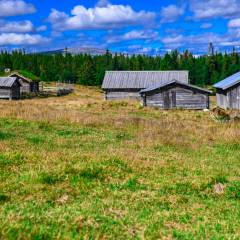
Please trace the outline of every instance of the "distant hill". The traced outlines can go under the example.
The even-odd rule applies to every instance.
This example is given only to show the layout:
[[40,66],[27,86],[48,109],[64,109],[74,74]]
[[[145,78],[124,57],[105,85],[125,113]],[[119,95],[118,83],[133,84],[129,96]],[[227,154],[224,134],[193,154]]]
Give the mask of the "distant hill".
[[50,54],[48,55],[57,54],[65,54],[66,52],[72,54],[72,55],[85,54],[89,54],[94,56],[97,55],[102,55],[106,53],[106,51],[105,49],[93,48],[68,48],[64,49],[59,49],[50,51],[42,52],[40,53],[45,54]]

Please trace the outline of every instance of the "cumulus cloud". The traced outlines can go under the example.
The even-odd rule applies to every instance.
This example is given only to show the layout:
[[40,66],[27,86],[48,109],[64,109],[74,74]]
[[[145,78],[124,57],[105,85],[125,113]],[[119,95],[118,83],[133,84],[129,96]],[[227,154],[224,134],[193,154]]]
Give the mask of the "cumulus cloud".
[[163,7],[161,10],[161,19],[162,17],[161,22],[164,23],[169,23],[174,22],[178,20],[180,16],[184,15],[185,11],[184,7],[179,7],[175,5],[170,5],[166,7]]
[[197,19],[208,19],[212,18],[221,17],[230,18],[239,15],[240,11],[239,7],[240,3],[240,1],[238,0],[217,0],[219,1],[213,0],[200,0],[202,1],[196,0],[191,0],[190,3],[190,9],[194,14],[194,18]]
[[20,0],[0,0],[0,17],[16,16],[19,15],[30,14],[36,12],[36,10],[33,4],[29,3],[24,2],[26,1]]
[[146,40],[155,39],[159,37],[159,33],[157,31],[147,30],[133,30],[131,31],[126,33],[122,35],[116,36],[112,36],[108,37],[107,43],[114,43],[123,41],[140,40]]
[[229,20],[228,27],[231,28],[240,28],[240,18],[236,18],[238,19],[234,19],[230,21]]
[[61,12],[53,8],[48,19],[52,24],[54,30],[57,31],[73,30],[94,29],[111,29],[116,28],[133,25],[145,25],[154,21],[156,14],[152,12],[141,11],[137,12],[133,10],[131,6],[106,4],[108,5],[101,7],[97,6],[93,8],[88,8],[88,9],[81,5],[75,6],[71,12],[71,15],[66,14],[65,12]]
[[2,20],[1,22],[0,20],[0,33],[23,33],[32,32],[34,31],[34,27],[31,21],[25,20],[27,21],[17,21],[7,22]]
[[44,37],[40,35],[21,34],[13,33],[4,33],[0,34],[0,46],[9,45],[23,46],[32,45],[36,45],[48,42],[50,41],[49,39]]

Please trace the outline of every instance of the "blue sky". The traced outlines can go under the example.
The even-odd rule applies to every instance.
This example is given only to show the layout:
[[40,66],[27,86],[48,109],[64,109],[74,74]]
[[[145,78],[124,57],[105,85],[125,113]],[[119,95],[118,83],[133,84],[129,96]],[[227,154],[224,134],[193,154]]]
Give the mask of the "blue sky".
[[240,44],[240,0],[180,0],[176,1],[170,0],[165,1],[157,0],[142,0],[140,1],[128,0],[21,0],[0,0],[0,48],[5,49],[17,49],[22,48],[32,51],[50,50],[67,47],[92,47],[108,49],[119,52],[155,54],[159,54],[176,49],[183,51],[187,48],[195,54],[206,53],[209,41],[213,43],[217,51],[230,51],[234,47],[239,48]]

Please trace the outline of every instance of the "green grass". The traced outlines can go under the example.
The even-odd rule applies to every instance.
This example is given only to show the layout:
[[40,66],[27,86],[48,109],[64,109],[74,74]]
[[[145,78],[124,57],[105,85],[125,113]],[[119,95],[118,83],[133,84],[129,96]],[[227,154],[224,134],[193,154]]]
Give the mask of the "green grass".
[[[240,172],[239,123],[233,124],[216,123],[204,112],[160,112],[156,110],[132,109],[125,115],[118,116],[114,113],[116,106],[121,112],[121,107],[128,107],[121,103],[112,103],[111,109],[102,115],[115,119],[109,125],[109,119],[83,122],[47,121],[41,119],[29,120],[22,118],[0,118],[0,239],[162,239],[240,239]],[[224,185],[224,194],[214,193],[214,185],[220,183]],[[225,136],[226,130],[232,133]]]

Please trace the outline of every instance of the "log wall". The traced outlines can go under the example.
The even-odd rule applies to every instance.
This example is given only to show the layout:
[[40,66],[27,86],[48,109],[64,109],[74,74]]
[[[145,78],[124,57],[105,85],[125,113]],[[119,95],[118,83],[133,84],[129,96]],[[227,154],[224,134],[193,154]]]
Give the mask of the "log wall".
[[175,108],[192,109],[204,109],[209,108],[209,95],[205,93],[199,92],[195,90],[186,89],[182,87],[173,87],[175,88],[159,90],[150,94],[146,94],[146,95],[142,97],[143,105],[148,106],[152,106],[167,109]]

